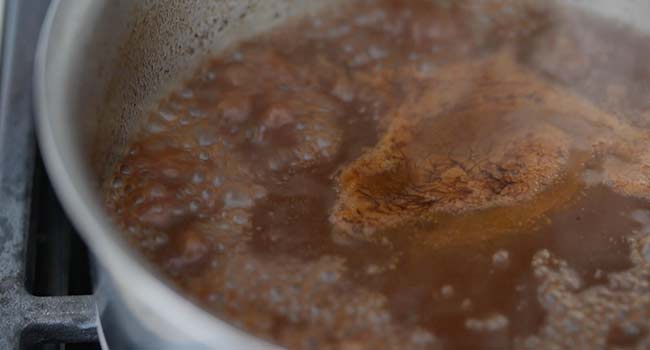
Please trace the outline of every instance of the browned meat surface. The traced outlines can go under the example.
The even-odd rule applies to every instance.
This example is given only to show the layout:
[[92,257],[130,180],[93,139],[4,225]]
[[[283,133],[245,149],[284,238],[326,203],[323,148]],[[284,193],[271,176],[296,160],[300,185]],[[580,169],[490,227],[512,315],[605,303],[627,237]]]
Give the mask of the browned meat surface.
[[[332,215],[334,225],[351,235],[368,236],[375,232],[418,220],[425,220],[438,213],[459,213],[498,206],[511,206],[531,199],[540,193],[551,188],[569,174],[569,161],[585,162],[596,148],[616,143],[624,133],[631,132],[629,127],[570,92],[547,83],[526,68],[515,62],[512,55],[504,53],[480,61],[450,65],[411,86],[412,91],[401,107],[387,114],[388,129],[376,146],[344,169],[339,178],[339,198]],[[573,166],[570,171],[580,171],[580,166]],[[543,212],[530,212],[534,218]],[[574,192],[579,190],[577,183]]]

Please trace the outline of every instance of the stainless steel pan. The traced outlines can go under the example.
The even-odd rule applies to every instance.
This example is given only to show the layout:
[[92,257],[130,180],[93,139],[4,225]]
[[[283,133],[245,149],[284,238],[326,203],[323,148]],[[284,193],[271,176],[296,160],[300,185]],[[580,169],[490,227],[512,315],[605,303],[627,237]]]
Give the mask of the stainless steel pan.
[[[42,34],[37,61],[36,88],[39,142],[50,175],[66,210],[95,255],[95,292],[97,309],[104,337],[113,349],[142,348],[256,350],[274,348],[268,344],[203,311],[168,284],[124,242],[109,222],[102,207],[98,190],[101,180],[123,148],[132,130],[138,125],[148,107],[172,85],[191,71],[192,67],[205,57],[239,40],[269,29],[291,18],[319,11],[346,1],[334,0],[59,0],[53,2]],[[563,2],[632,24],[641,31],[650,31],[650,1],[568,0]]]

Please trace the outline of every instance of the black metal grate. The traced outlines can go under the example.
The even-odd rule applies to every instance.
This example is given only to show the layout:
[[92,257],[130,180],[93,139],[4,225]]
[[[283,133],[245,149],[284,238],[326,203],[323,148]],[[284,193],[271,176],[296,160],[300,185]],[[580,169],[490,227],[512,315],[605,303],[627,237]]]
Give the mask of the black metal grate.
[[33,126],[32,74],[36,43],[49,0],[6,0],[3,34],[0,87],[0,349],[17,350],[51,350],[98,349],[94,306],[91,293],[88,258],[86,249],[65,216],[50,185],[37,152]]
[[25,271],[26,289],[30,295],[40,296],[90,295],[92,291],[87,249],[75,231],[60,205],[52,188],[39,155],[37,154],[34,172],[34,180],[32,189],[30,218]]
[[[51,186],[39,154],[37,154],[34,170],[29,227],[26,245],[25,276],[25,287],[28,294],[40,297],[75,296],[92,295],[92,289],[87,248],[75,231],[65,214]],[[34,332],[44,332],[36,328],[27,332],[22,335],[20,350],[100,350],[98,342],[66,343],[59,342],[35,343],[29,338],[34,336]],[[94,336],[91,332],[89,340],[94,340]],[[36,334],[36,340],[43,335]]]

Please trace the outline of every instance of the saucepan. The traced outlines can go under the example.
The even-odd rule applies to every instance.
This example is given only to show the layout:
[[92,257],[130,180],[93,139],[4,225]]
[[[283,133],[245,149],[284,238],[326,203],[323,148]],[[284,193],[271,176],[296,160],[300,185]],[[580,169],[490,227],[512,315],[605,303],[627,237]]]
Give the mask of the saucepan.
[[[313,16],[346,0],[96,0],[90,1],[54,0],[42,32],[36,67],[37,122],[39,142],[50,177],[67,212],[89,246],[94,256],[94,286],[101,337],[104,345],[114,349],[142,348],[255,350],[270,349],[274,346],[212,315],[182,295],[129,247],[111,223],[102,205],[99,185],[124,148],[131,132],[155,101],[189,73],[202,60],[236,42],[268,30],[290,19],[307,15]],[[650,31],[650,3],[645,0],[565,0],[565,6],[577,6],[627,23],[643,31]]]

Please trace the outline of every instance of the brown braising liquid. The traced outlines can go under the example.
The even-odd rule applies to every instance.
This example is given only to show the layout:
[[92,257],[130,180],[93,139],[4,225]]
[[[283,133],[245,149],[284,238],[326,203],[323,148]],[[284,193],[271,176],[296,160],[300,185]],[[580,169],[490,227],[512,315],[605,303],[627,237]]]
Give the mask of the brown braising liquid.
[[597,348],[650,346],[647,327],[650,316],[650,201],[650,130],[646,129],[650,108],[650,66],[629,57],[650,58],[650,41],[625,28],[574,11],[532,2],[363,0],[322,17],[310,18],[240,44],[201,66],[193,77],[159,103],[132,142],[106,186],[106,205],[128,240],[184,292],[217,315],[245,329],[292,349],[420,349]]

